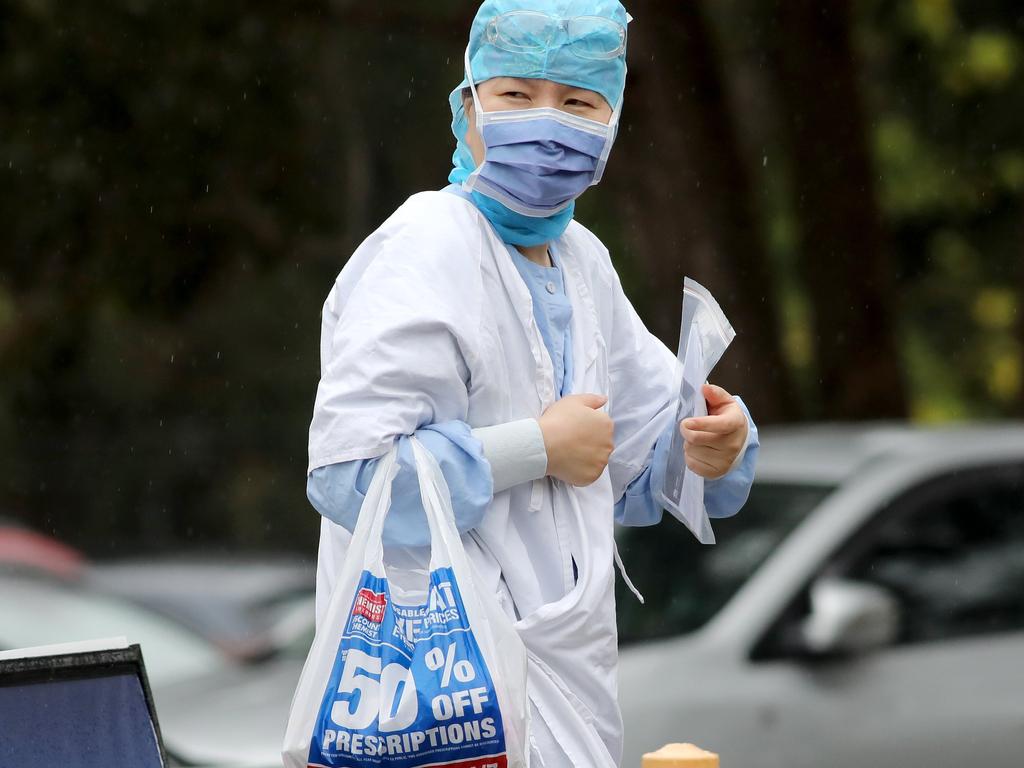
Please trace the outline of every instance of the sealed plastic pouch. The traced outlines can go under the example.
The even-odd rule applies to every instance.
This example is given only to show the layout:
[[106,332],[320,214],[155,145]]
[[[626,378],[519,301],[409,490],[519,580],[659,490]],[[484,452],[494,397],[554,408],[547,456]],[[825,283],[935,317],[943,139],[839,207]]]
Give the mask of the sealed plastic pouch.
[[[678,403],[675,423],[690,417],[708,415],[701,387],[734,338],[735,332],[717,302],[708,290],[687,276],[684,282],[680,336],[677,359]],[[714,544],[715,538],[704,504],[704,478],[688,469],[685,462],[684,440],[679,430],[674,428],[662,485],[653,489],[655,499],[676,518],[683,522],[701,543]]]

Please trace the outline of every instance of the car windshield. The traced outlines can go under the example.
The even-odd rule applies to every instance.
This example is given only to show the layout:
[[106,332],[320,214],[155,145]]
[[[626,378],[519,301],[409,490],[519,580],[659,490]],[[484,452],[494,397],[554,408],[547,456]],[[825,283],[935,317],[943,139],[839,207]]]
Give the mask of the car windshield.
[[183,627],[162,616],[130,603],[49,580],[19,575],[0,575],[0,650],[125,636],[129,642],[142,645],[148,678],[155,687],[207,673],[227,663],[225,657],[213,646]]
[[619,550],[632,580],[644,595],[646,603],[642,605],[625,588],[621,579],[617,579],[617,598],[620,645],[687,633],[702,626],[715,615],[785,538],[833,488],[819,485],[759,483],[752,487],[749,499],[738,515],[732,518],[712,521],[718,543],[712,546],[700,545],[684,525],[667,514],[660,525],[647,528],[620,528],[617,537]]

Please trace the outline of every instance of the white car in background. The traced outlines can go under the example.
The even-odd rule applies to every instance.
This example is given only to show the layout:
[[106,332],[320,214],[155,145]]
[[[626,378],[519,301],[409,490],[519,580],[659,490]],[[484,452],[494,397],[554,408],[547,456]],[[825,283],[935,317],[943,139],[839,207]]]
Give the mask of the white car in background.
[[933,429],[878,426],[825,426],[764,429],[756,482],[747,506],[733,519],[714,522],[719,544],[703,548],[671,518],[656,528],[620,531],[620,552],[648,603],[642,607],[625,592],[618,597],[621,638],[620,696],[626,732],[623,768],[639,766],[640,756],[669,742],[689,741],[719,753],[726,768],[925,768],[1019,768],[1024,765],[1024,426],[1003,426]]
[[184,626],[155,612],[121,599],[95,591],[73,580],[61,579],[35,569],[0,567],[0,651],[94,640],[123,636],[142,647],[148,679],[154,690],[159,708],[159,691],[184,681],[201,679],[235,666],[221,650]]

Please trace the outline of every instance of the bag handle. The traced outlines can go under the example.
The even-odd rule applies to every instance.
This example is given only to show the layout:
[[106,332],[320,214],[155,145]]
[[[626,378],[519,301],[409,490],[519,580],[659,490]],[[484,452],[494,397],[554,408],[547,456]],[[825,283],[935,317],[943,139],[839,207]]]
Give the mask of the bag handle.
[[381,550],[379,558],[382,562],[382,537],[383,527],[387,512],[390,507],[393,481],[400,469],[397,462],[398,446],[397,440],[386,454],[380,459],[359,512],[349,548],[350,553],[364,552],[363,570],[369,570],[379,577],[385,576],[382,565],[379,569],[374,568],[373,552]]
[[433,570],[442,565],[449,564],[463,552],[460,535],[456,526],[450,491],[441,469],[433,455],[414,436],[411,440],[421,497],[431,536],[431,552],[430,569]]
[[[421,498],[430,533],[431,549],[430,569],[449,564],[460,550],[460,536],[454,521],[450,492],[439,465],[433,456],[415,436],[408,437],[412,449]],[[394,478],[401,469],[398,460],[398,440],[380,460],[360,510],[350,546],[351,552],[363,552],[363,568],[381,578],[385,577],[383,550],[383,529],[391,504],[391,494]]]

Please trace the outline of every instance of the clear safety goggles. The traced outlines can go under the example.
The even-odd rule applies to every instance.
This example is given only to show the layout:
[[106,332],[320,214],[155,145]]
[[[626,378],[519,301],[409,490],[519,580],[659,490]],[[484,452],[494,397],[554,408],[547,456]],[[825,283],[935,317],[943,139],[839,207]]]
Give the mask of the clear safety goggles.
[[624,26],[610,19],[596,16],[582,16],[562,18],[538,11],[514,11],[497,16],[489,21],[483,33],[483,40],[503,50],[513,53],[541,53],[556,47],[565,47],[580,58],[599,60],[615,59],[625,51],[627,34]]

